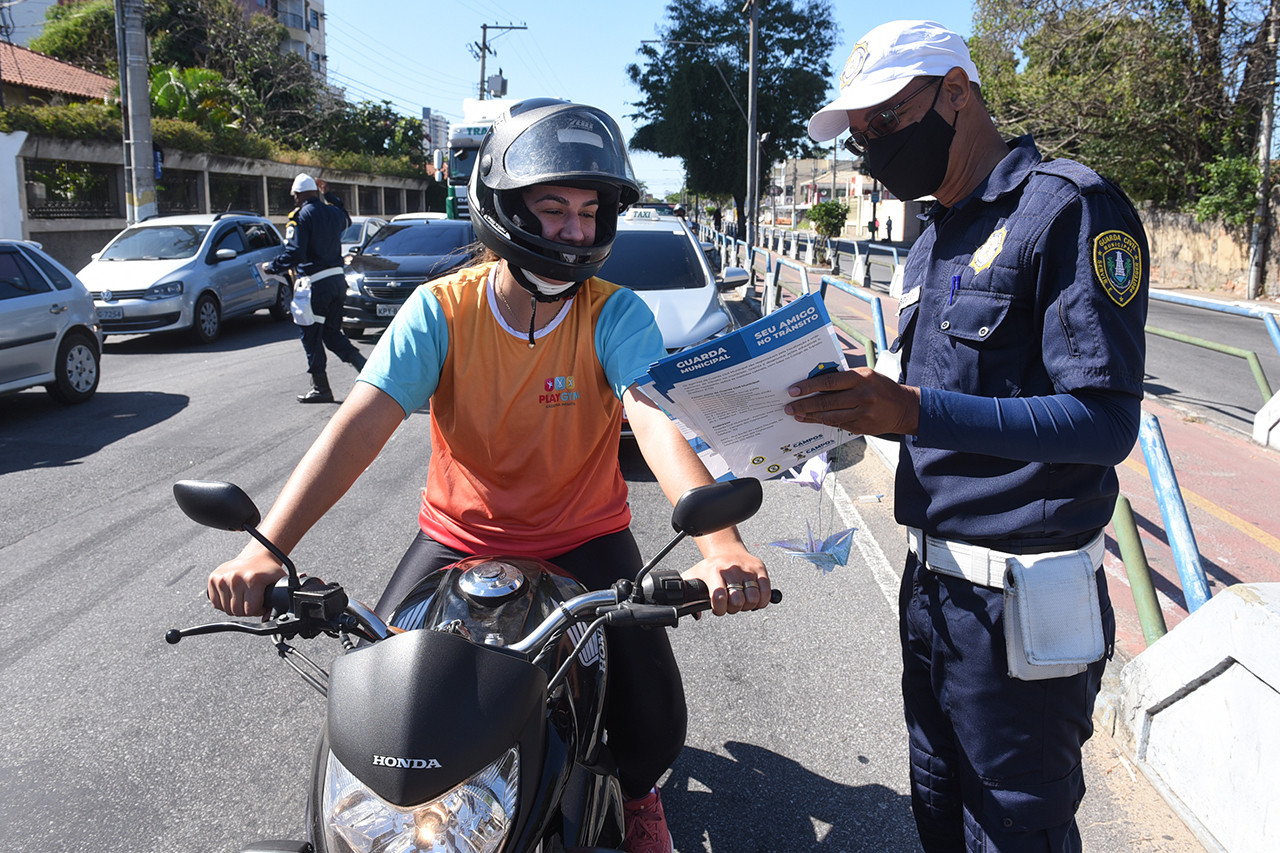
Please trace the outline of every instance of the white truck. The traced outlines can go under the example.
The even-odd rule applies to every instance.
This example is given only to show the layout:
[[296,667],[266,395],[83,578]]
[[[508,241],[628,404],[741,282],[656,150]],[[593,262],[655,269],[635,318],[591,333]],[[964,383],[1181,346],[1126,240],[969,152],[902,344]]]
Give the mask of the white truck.
[[470,219],[467,200],[467,185],[476,162],[476,153],[482,140],[495,119],[507,108],[518,101],[507,99],[486,99],[468,98],[463,100],[463,122],[450,125],[448,153],[448,182],[451,193],[455,198],[456,218]]

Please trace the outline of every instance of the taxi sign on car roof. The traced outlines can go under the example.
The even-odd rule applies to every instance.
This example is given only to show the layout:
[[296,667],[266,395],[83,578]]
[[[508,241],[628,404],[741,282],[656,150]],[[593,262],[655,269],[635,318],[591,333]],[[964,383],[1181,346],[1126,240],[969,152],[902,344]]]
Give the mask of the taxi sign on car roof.
[[669,220],[679,218],[672,215],[665,215],[655,208],[647,207],[630,207],[626,212],[624,218],[630,220]]

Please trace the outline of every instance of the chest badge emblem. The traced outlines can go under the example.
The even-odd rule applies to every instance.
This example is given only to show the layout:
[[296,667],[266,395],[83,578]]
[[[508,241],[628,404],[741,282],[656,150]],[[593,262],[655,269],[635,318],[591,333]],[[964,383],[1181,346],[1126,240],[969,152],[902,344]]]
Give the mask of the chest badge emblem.
[[1100,285],[1109,298],[1119,306],[1123,307],[1129,303],[1138,290],[1142,275],[1142,260],[1138,242],[1124,231],[1110,230],[1101,233],[1094,238],[1092,257],[1095,274]]
[[1002,250],[1007,233],[1007,228],[1001,227],[993,232],[982,245],[976,250],[971,259],[969,266],[975,274],[980,273],[991,265]]

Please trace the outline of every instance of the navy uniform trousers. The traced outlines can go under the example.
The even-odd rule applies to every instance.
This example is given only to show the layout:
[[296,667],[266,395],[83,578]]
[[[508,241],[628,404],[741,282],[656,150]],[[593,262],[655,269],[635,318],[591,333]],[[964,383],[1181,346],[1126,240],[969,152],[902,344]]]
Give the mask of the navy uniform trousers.
[[[1085,793],[1079,750],[1092,733],[1091,714],[1106,662],[1114,643],[1115,621],[1101,568],[1096,572],[1107,655],[1074,677],[1025,682],[1008,676],[1003,624],[1003,592],[924,569],[914,553],[908,553],[899,600],[900,630],[903,652],[903,696],[910,743],[912,806],[923,848],[928,853],[955,851],[1015,853],[1064,853],[1082,850],[1074,815]],[[984,709],[982,716],[951,714],[952,708]]]
[[318,322],[297,328],[307,358],[308,372],[324,380],[327,364],[325,346],[343,361],[350,362],[359,356],[359,352],[342,331],[342,319],[347,287],[345,277],[339,273],[312,282],[311,308]]

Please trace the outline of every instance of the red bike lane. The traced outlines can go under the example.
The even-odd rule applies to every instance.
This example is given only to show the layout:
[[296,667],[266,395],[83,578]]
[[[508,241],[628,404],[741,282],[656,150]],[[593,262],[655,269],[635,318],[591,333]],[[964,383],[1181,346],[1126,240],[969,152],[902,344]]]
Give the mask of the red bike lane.
[[[1171,460],[1211,595],[1235,583],[1280,582],[1280,516],[1274,505],[1280,478],[1280,452],[1254,443],[1249,438],[1198,420],[1147,396],[1142,407],[1157,419]],[[1141,446],[1137,444],[1117,470],[1121,492],[1131,503],[1134,520],[1167,628],[1171,629],[1188,615],[1178,568],[1165,531],[1166,526]],[[1107,553],[1104,563],[1117,620],[1117,655],[1126,662],[1147,647],[1113,525],[1106,528]],[[861,344],[839,325],[844,324],[874,338],[871,305],[835,288],[828,288],[825,301],[851,363],[864,364],[865,353]],[[894,300],[883,293],[867,291],[881,299],[889,342],[896,336]],[[781,279],[793,290],[799,288],[799,273],[784,266]],[[810,269],[809,276],[814,288],[826,270]]]

